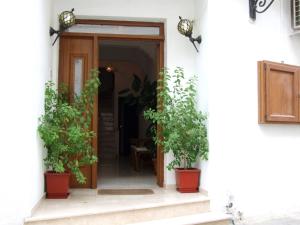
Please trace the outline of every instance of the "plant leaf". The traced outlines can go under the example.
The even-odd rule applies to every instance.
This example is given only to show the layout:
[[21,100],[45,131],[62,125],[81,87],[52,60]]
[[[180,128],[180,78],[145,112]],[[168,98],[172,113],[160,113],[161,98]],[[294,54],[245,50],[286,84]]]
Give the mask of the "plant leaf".
[[142,83],[139,77],[135,74],[133,74],[133,80],[132,85],[131,87],[134,92],[138,93],[140,91],[141,87],[141,83]]

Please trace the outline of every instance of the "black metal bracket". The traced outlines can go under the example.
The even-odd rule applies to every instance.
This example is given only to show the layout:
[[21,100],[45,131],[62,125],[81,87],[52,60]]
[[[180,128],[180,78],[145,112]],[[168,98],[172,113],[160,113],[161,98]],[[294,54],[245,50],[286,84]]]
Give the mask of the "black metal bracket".
[[274,3],[275,0],[269,0],[271,1],[267,4],[268,1],[266,0],[249,0],[249,15],[252,20],[256,20],[256,13],[263,13],[268,10],[270,6]]
[[64,27],[60,25],[60,26],[59,30],[55,30],[54,28],[50,26],[49,32],[50,36],[54,36],[52,35],[56,34],[56,37],[53,43],[52,44],[53,47],[54,45],[63,32],[67,29],[65,28]]
[[50,27],[49,32],[50,36],[54,36],[52,35],[57,34],[60,32],[56,30],[52,27]]
[[60,29],[58,30],[53,29],[55,28],[50,27],[49,32],[50,36],[53,36],[55,33],[57,35],[53,43],[52,44],[53,47],[54,45],[59,37],[60,37],[61,33],[66,29],[63,29],[60,25]]
[[197,48],[195,43],[196,41],[199,45],[200,44],[202,40],[201,35],[197,36],[199,37],[194,38],[191,36],[193,35],[189,36],[189,40],[191,41],[195,48],[197,52],[199,52],[198,48]]

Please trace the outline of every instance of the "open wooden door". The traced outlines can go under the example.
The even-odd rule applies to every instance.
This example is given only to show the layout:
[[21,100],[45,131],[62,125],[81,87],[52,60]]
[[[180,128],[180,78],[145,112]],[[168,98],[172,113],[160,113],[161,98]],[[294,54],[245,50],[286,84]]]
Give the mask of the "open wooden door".
[[[96,58],[97,54],[94,53],[97,46],[95,41],[95,37],[77,36],[62,36],[60,40],[59,71],[59,84],[64,83],[69,86],[70,99],[71,101],[75,93],[80,93],[86,80],[88,79],[89,71],[93,68],[98,68],[95,64],[97,62]],[[85,184],[79,184],[73,175],[71,176],[70,185],[73,188],[96,188],[96,179],[93,179],[93,177],[97,177],[96,171],[97,173],[96,165],[91,166],[86,166],[81,169],[87,179]],[[92,127],[95,130],[97,126],[97,121],[94,120]],[[97,150],[97,141],[93,141],[94,148]]]

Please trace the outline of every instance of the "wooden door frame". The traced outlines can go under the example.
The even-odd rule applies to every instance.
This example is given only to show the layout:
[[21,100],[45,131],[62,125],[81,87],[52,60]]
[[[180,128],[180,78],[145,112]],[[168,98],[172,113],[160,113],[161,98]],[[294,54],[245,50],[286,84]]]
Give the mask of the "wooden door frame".
[[[159,27],[159,35],[140,35],[108,34],[88,33],[84,33],[64,32],[61,36],[73,38],[80,37],[92,37],[94,42],[93,47],[94,47],[93,51],[94,55],[93,68],[99,68],[99,42],[106,40],[136,41],[147,41],[156,42],[158,45],[158,62],[159,68],[164,68],[164,42],[165,38],[164,33],[164,23],[149,22],[131,21],[125,21],[103,20],[93,20],[77,19],[76,24],[103,25],[127,26],[142,27]],[[164,155],[163,150],[161,146],[157,146],[157,182],[158,186],[163,187],[164,185]],[[92,121],[92,127],[93,131],[97,134],[95,138],[93,139],[92,144],[95,150],[95,153],[98,157],[100,150],[98,146],[98,94],[95,98],[95,103],[93,116]],[[92,188],[97,188],[98,168],[98,163],[92,164],[92,182],[91,180]],[[161,129],[158,129],[159,133],[161,133]],[[159,78],[159,74],[157,74],[157,79]]]

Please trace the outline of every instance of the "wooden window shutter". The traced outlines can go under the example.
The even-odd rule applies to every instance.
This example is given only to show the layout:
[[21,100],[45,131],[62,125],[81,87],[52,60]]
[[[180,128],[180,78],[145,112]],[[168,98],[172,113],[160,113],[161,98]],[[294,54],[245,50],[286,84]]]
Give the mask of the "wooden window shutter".
[[259,74],[259,123],[295,123],[299,122],[299,75],[300,67],[266,61],[258,62]]

